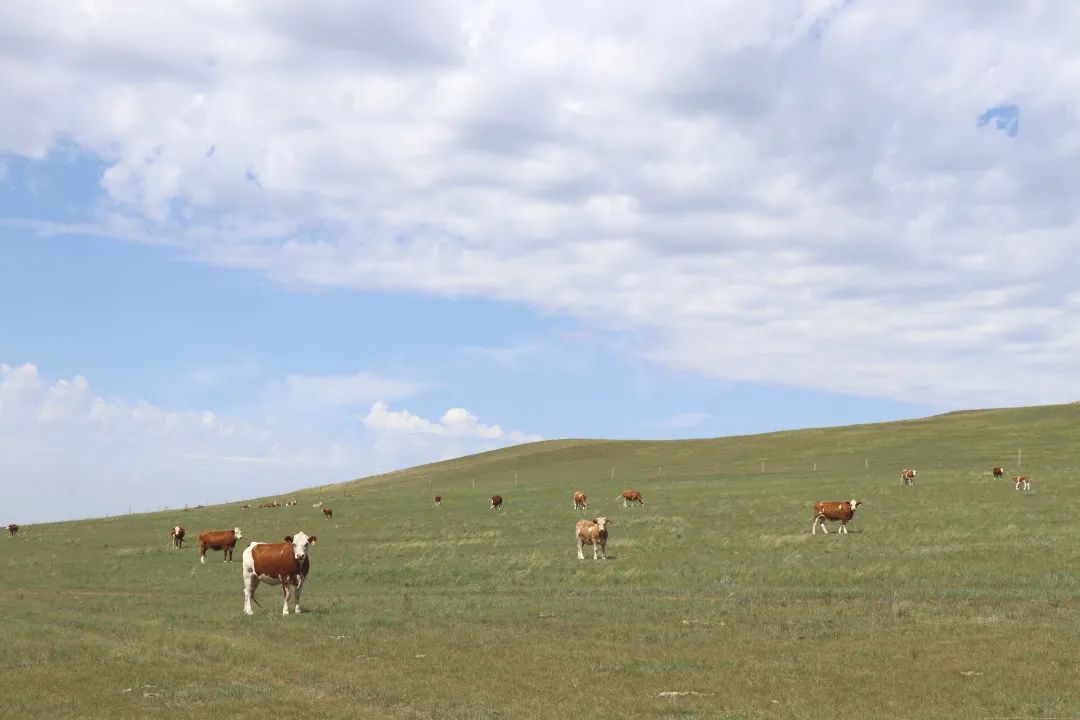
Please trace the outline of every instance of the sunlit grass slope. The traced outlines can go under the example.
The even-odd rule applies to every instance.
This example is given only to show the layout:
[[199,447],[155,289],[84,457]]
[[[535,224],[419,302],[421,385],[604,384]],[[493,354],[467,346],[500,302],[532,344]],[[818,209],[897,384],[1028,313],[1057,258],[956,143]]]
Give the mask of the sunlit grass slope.
[[[238,504],[23,528],[16,539],[0,538],[0,718],[255,718],[281,714],[309,718],[919,718],[1080,717],[1080,405],[958,413],[915,421],[710,440],[663,442],[551,441],[292,494],[297,507],[240,511]],[[248,540],[274,540],[301,529],[317,537],[303,615],[280,617],[280,590],[263,585],[255,617],[243,617],[239,549],[231,565],[212,552],[202,567],[193,546],[174,553],[166,536],[177,521],[194,537],[202,529],[241,527]],[[612,517],[609,562],[577,561],[571,493],[580,489],[590,494],[589,516]],[[813,500],[864,499],[849,535],[810,536]],[[1034,487],[1027,495],[989,474],[996,463],[1016,475],[1018,449]],[[625,509],[614,499],[624,487],[642,491],[647,507]],[[901,488],[898,471],[907,465],[920,471],[914,488]],[[487,496],[497,492],[506,498],[502,512],[488,511]],[[335,510],[329,522],[311,504],[319,499]]]

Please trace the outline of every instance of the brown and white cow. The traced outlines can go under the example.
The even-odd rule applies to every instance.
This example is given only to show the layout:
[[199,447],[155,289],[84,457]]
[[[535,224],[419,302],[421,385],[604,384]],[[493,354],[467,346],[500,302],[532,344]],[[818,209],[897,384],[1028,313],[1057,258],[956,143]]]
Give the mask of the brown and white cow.
[[852,519],[856,509],[863,503],[855,499],[845,502],[816,502],[814,508],[814,517],[812,525],[812,534],[816,534],[816,530],[819,524],[827,535],[827,528],[824,524],[826,520],[840,522],[838,533],[848,533],[847,524]]
[[223,561],[232,561],[233,551],[238,540],[243,538],[239,527],[231,530],[207,531],[199,534],[200,552],[200,561],[205,565],[205,554],[208,549],[222,550],[224,556]]
[[579,510],[588,508],[587,497],[585,493],[579,491],[574,493],[573,497],[574,507]]
[[617,500],[621,498],[624,506],[625,507],[635,504],[643,506],[644,502],[641,493],[635,490],[624,490]]
[[1004,473],[1004,468],[995,465],[992,469],[993,476],[997,479],[1001,478]]
[[328,519],[332,519],[333,513],[333,508],[325,507],[321,510],[324,517]]
[[501,510],[501,506],[503,502],[503,498],[499,495],[493,495],[490,499],[490,504],[489,509],[497,510]]
[[313,508],[319,508],[323,506],[323,501],[318,501],[320,502],[313,503]]
[[6,526],[6,528],[9,532],[10,537],[15,537],[20,527],[16,524],[12,523]]
[[297,504],[297,500],[293,499],[294,500],[287,500],[285,504],[285,506],[289,507],[294,506]]
[[913,486],[915,477],[917,477],[918,473],[915,469],[906,468],[901,471],[901,486]]
[[434,502],[437,507],[441,506],[442,499],[441,495],[436,495],[434,498]]
[[1019,476],[1015,476],[1013,479],[1015,484],[1015,490],[1023,490],[1025,491],[1030,490],[1030,477],[1026,475]]
[[316,542],[316,536],[308,536],[302,531],[293,536],[286,536],[284,543],[271,543],[253,542],[243,551],[244,614],[253,615],[251,604],[260,581],[281,583],[284,599],[282,615],[289,615],[290,585],[295,588],[294,614],[301,614],[300,599],[302,589],[309,571],[308,547]]
[[171,536],[174,549],[181,549],[185,535],[185,531],[183,527],[178,525],[172,529]]
[[597,553],[599,547],[599,557],[606,560],[606,545],[608,538],[607,526],[608,522],[607,518],[599,517],[592,520],[579,520],[576,525],[577,551],[578,559],[585,559],[583,552],[584,545],[593,545],[594,560],[598,560]]

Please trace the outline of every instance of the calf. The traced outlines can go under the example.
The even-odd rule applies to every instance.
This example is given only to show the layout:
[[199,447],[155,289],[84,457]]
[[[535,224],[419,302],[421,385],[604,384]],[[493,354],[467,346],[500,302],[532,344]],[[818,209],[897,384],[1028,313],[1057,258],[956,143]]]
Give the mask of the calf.
[[1026,475],[1018,476],[1013,478],[1015,485],[1015,490],[1030,490],[1030,477]]
[[838,533],[848,533],[847,524],[853,517],[855,511],[863,502],[853,499],[847,502],[816,502],[814,508],[814,517],[812,525],[812,534],[816,534],[816,530],[819,524],[827,535],[828,531],[824,523],[827,520],[840,522]]
[[185,535],[185,531],[183,527],[178,525],[172,529],[171,536],[174,549],[181,549]]
[[917,470],[905,468],[901,472],[901,486],[913,486],[915,478],[918,474]]
[[574,507],[579,510],[588,508],[587,501],[587,497],[585,493],[581,492],[575,492],[573,496]]
[[599,547],[599,557],[606,560],[606,544],[608,537],[607,525],[609,521],[603,517],[599,517],[592,520],[579,520],[576,525],[577,553],[578,559],[585,559],[583,552],[584,545],[593,545],[594,560],[598,560],[597,553]]
[[309,570],[308,547],[316,542],[317,537],[300,532],[293,536],[286,536],[283,543],[271,543],[253,542],[243,551],[244,614],[253,615],[251,604],[260,581],[279,582],[282,588],[284,600],[282,615],[289,615],[289,585],[295,586],[294,614],[300,614],[300,595]]
[[1004,468],[995,465],[992,469],[993,476],[997,479],[1001,478],[1004,472]]
[[624,506],[625,507],[635,504],[643,506],[644,502],[641,493],[635,490],[624,490],[617,500],[621,498]]
[[434,498],[434,502],[437,507],[441,506],[441,502],[442,500],[441,495],[436,495]]
[[6,528],[9,532],[11,538],[15,537],[19,529],[19,526],[13,523],[6,525]]
[[503,499],[500,495],[493,495],[490,499],[490,505],[489,509],[497,510],[501,510]]
[[200,561],[205,565],[205,556],[207,549],[222,550],[224,555],[223,561],[232,561],[233,551],[237,542],[242,536],[239,527],[232,530],[212,531],[203,532],[199,535],[200,551]]
[[331,519],[333,514],[333,510],[327,506],[322,509],[322,513],[326,519]]

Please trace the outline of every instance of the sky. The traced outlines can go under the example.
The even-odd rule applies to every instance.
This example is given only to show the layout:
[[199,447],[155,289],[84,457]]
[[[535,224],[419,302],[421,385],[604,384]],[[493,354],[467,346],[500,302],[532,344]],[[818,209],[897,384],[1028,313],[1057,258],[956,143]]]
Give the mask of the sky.
[[30,523],[265,496],[539,439],[706,437],[917,417],[947,410],[1080,401],[1080,262],[1076,253],[1080,178],[1080,65],[1074,58],[1080,8],[1061,3],[756,1],[575,3],[270,1],[42,2],[0,8],[0,522]]

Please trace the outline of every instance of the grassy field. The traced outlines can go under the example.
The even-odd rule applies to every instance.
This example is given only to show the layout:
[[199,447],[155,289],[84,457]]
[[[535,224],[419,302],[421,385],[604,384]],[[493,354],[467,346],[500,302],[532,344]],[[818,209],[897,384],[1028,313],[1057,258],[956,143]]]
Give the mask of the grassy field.
[[[1080,718],[1080,405],[949,414],[918,421],[686,442],[557,441],[535,444],[295,494],[297,507],[241,511],[234,505],[23,527],[16,539],[0,538],[0,640],[0,716],[16,718],[251,718],[280,714],[308,718]],[[196,546],[171,551],[167,532],[179,521],[193,538],[202,529],[242,527],[245,540],[275,540],[301,529],[317,536],[303,615],[281,617],[279,589],[262,585],[255,617],[242,616],[241,559],[225,565],[217,552],[200,566]],[[571,493],[580,488],[590,495],[589,513],[612,518],[608,562],[577,561]],[[856,498],[864,501],[847,536],[810,536],[812,501]],[[988,472],[997,463],[1015,474],[1018,448],[1034,488],[1025,495]],[[647,507],[624,509],[614,498],[628,486],[643,491]],[[920,469],[914,488],[901,488],[898,475],[904,465]],[[506,500],[500,513],[487,510],[487,497],[498,491]],[[327,522],[311,504],[324,499],[335,515]]]

